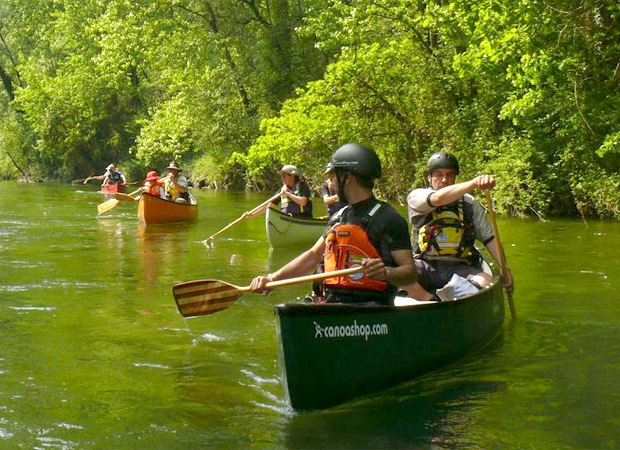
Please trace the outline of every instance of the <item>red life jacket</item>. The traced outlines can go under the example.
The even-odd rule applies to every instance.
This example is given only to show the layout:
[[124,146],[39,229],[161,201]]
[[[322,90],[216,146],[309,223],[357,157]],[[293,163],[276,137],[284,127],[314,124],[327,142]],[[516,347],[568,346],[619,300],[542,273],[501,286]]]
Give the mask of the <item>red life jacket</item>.
[[[359,225],[349,224],[335,224],[328,232],[326,238],[326,245],[324,253],[324,268],[325,272],[360,266],[363,259],[380,258],[379,252],[371,242],[365,228]],[[382,292],[387,290],[389,284],[384,280],[373,280],[368,278],[362,273],[356,273],[350,275],[325,279],[324,284],[326,288],[332,288],[362,290]],[[374,215],[379,208],[374,208],[369,212],[369,216]]]

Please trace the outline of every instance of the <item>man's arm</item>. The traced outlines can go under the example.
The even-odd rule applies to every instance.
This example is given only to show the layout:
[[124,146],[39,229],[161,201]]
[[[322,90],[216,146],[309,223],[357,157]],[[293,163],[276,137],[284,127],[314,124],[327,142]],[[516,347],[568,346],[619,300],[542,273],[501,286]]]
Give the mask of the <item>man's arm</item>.
[[492,189],[495,185],[495,181],[493,177],[489,175],[481,175],[468,181],[454,184],[440,189],[434,192],[430,195],[429,200],[432,206],[437,207],[452,204],[474,189]]
[[381,258],[376,258],[365,260],[362,264],[365,268],[365,273],[368,278],[378,280],[385,280],[396,285],[403,285],[414,284],[417,280],[417,274],[414,263],[412,252],[408,250],[395,250],[390,252],[398,267],[387,267]]
[[322,260],[325,243],[322,235],[311,248],[292,260],[281,268],[274,272],[265,276],[258,276],[253,279],[251,285],[251,291],[256,292],[265,291],[265,286],[268,282],[293,278],[306,275],[312,272]]

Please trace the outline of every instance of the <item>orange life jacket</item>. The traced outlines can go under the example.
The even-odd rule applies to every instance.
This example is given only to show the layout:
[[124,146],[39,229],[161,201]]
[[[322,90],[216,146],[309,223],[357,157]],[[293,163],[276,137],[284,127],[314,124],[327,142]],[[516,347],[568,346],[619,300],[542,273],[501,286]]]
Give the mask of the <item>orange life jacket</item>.
[[[324,268],[325,272],[355,267],[359,267],[363,259],[380,258],[379,252],[371,242],[365,228],[359,225],[351,224],[335,224],[328,232],[326,238],[326,245],[324,253]],[[324,284],[326,288],[333,288],[374,291],[381,292],[386,291],[388,287],[387,281],[369,279],[362,272],[344,276],[325,279]],[[369,214],[374,214],[380,208],[373,208]]]
[[153,181],[155,182],[151,182],[149,187],[147,188],[146,193],[147,193],[151,195],[159,197],[160,195],[160,189],[164,184],[163,182],[157,181]]

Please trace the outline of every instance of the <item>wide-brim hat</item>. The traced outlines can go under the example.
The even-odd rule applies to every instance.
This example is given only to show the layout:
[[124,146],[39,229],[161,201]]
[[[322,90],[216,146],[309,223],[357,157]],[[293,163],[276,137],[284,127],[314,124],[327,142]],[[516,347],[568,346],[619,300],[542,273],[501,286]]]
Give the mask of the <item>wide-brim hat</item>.
[[167,168],[167,170],[171,170],[170,169],[179,171],[183,170],[176,164],[176,162],[172,161]]
[[334,167],[332,163],[330,162],[326,165],[325,169],[324,174],[327,174],[333,171]]
[[113,164],[109,164],[106,169],[106,170],[110,170],[114,168],[115,168],[117,167]]
[[298,176],[301,174],[300,173],[296,166],[292,165],[284,165],[280,171],[278,172],[281,174],[286,173],[292,175]]
[[155,181],[159,179],[159,174],[155,171],[149,171],[146,177],[146,181]]

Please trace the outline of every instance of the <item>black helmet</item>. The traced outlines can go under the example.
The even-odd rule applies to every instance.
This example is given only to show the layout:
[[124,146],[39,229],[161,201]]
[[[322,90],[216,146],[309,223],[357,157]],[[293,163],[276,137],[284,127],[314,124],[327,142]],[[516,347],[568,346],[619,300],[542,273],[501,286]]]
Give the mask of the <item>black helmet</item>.
[[445,168],[454,169],[458,175],[460,172],[458,160],[453,155],[443,151],[434,153],[429,159],[428,162],[428,172],[431,173],[438,169]]
[[375,151],[367,147],[353,143],[349,143],[340,147],[332,156],[331,165],[334,169],[338,169],[349,172],[364,179],[370,180],[380,178],[381,174],[381,162]]

